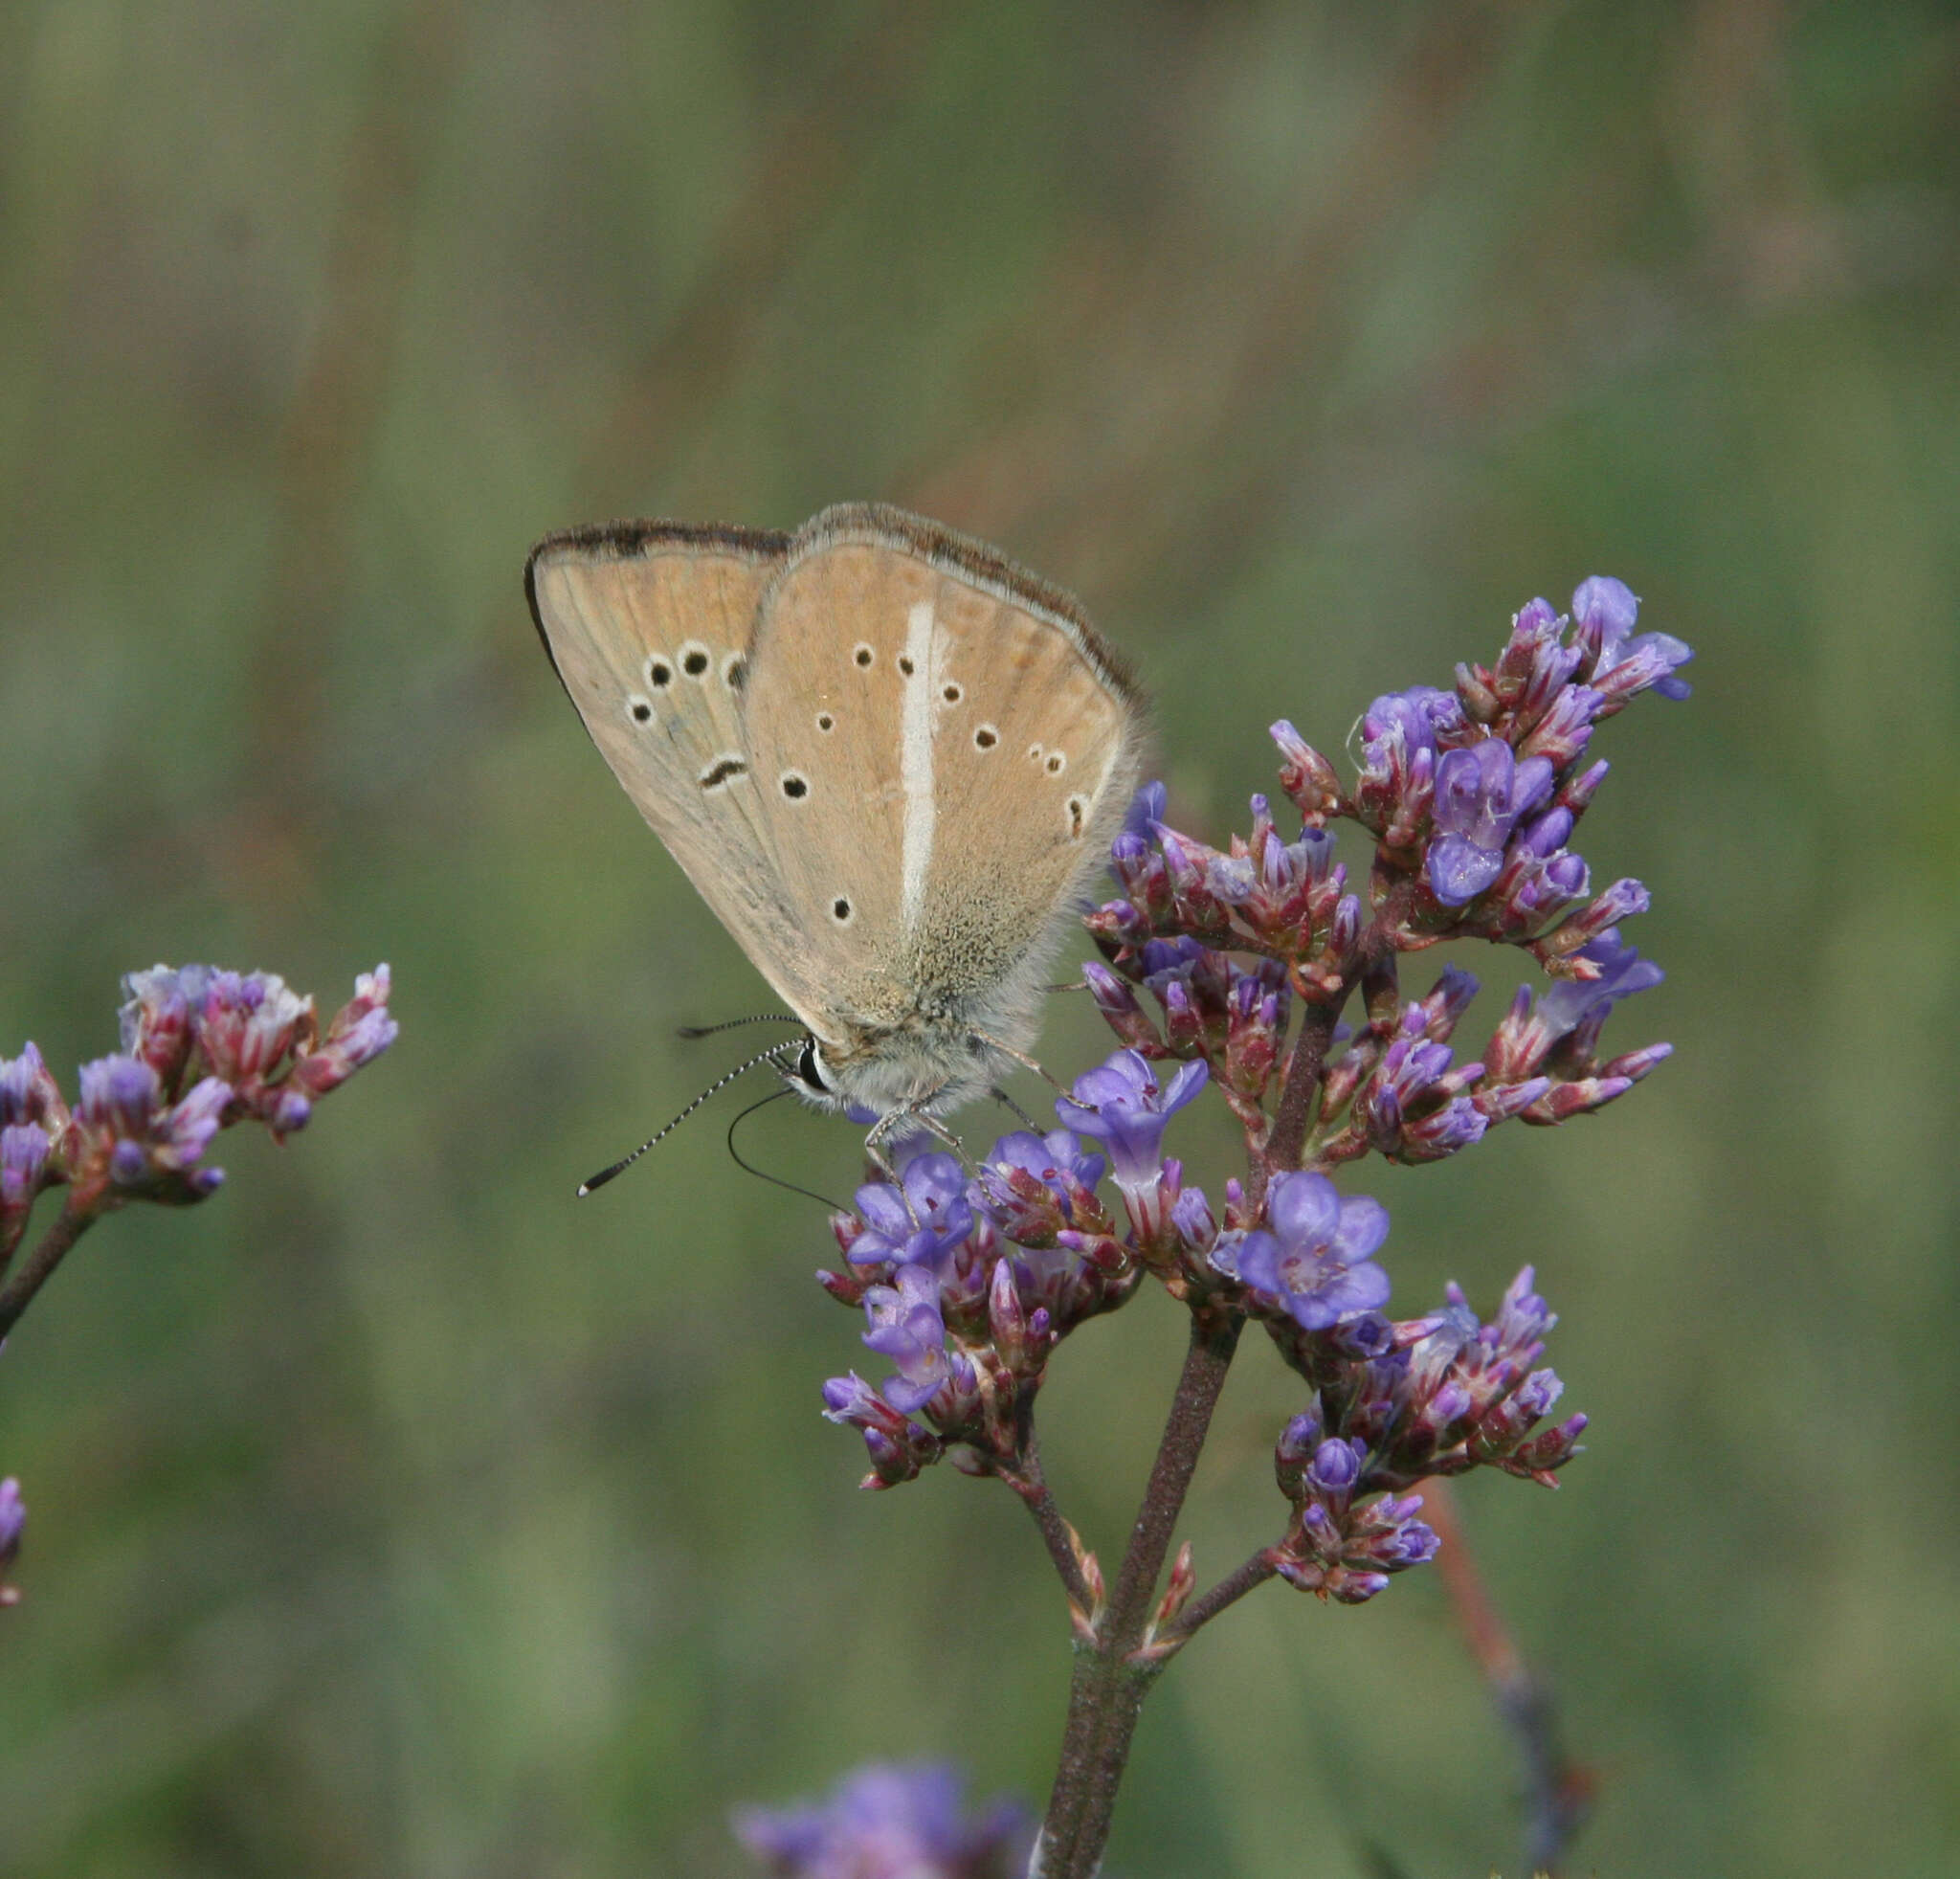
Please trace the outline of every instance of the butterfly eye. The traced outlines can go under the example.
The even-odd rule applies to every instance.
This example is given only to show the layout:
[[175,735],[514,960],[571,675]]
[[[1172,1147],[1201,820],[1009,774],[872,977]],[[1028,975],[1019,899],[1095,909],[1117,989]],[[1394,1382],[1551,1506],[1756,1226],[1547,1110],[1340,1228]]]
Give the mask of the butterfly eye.
[[680,657],[681,668],[688,676],[699,679],[707,671],[711,662],[711,657],[707,648],[697,641],[682,647]]
[[833,902],[832,912],[835,921],[840,926],[849,925],[855,912],[849,900],[840,896]]
[[798,1058],[795,1074],[798,1081],[814,1092],[821,1094],[831,1094],[831,1086],[823,1078],[820,1059],[813,1040],[806,1039]]
[[854,649],[852,657],[855,664],[860,669],[867,669],[872,665],[875,656],[873,648],[867,643],[859,642]]
[[740,692],[746,681],[746,660],[742,652],[729,653],[723,662],[722,677],[724,687],[731,692]]
[[810,787],[807,779],[801,773],[792,771],[784,772],[780,779],[780,786],[783,795],[791,800],[802,800],[809,794]]
[[906,678],[913,676],[916,669],[913,660],[908,656],[902,655],[898,661],[901,672]]
[[1070,822],[1070,834],[1072,840],[1080,839],[1085,829],[1087,805],[1080,795],[1073,795],[1068,800],[1067,806]]
[[656,689],[663,689],[671,684],[674,677],[673,667],[666,659],[657,655],[650,658],[646,668],[649,682]]
[[824,712],[818,714],[815,721],[816,727],[820,732],[829,733],[835,728],[835,721],[832,713]]
[[1060,752],[1053,752],[1046,757],[1045,768],[1050,775],[1059,775],[1065,768],[1067,760],[1065,754]]
[[998,735],[995,727],[990,725],[982,725],[976,728],[973,737],[974,746],[981,750],[992,749],[998,743]]
[[654,716],[654,709],[651,702],[640,694],[630,694],[627,703],[628,712],[633,721],[641,725],[651,722]]
[[947,705],[956,705],[964,699],[964,689],[956,682],[948,682],[943,687],[942,698]]

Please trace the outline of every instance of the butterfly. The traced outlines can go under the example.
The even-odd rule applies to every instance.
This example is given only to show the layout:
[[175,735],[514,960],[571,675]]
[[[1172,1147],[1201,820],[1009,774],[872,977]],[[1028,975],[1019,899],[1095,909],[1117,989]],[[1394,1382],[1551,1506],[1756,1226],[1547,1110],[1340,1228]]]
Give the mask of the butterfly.
[[578,527],[548,536],[530,554],[524,582],[535,623],[561,682],[614,775],[708,905],[807,1032],[791,1068],[788,1046],[775,1065],[800,1096],[824,1109],[867,1109],[877,1118],[866,1150],[905,1125],[950,1138],[937,1119],[990,1088],[1036,1040],[1042,981],[1081,894],[1121,824],[1137,782],[1147,705],[1125,664],[1093,632],[1076,601],[978,542],[887,505],[828,507],[794,533],[648,520]]

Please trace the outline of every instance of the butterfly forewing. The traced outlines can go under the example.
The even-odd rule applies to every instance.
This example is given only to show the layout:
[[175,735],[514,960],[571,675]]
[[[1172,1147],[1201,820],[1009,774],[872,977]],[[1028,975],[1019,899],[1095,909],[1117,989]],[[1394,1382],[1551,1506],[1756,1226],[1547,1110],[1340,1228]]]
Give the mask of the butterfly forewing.
[[594,742],[626,791],[709,905],[785,996],[792,990],[771,967],[770,931],[783,924],[780,872],[758,804],[758,778],[742,720],[751,633],[760,597],[790,540],[774,532],[635,524],[554,535],[532,552],[526,582],[535,619],[557,671]]

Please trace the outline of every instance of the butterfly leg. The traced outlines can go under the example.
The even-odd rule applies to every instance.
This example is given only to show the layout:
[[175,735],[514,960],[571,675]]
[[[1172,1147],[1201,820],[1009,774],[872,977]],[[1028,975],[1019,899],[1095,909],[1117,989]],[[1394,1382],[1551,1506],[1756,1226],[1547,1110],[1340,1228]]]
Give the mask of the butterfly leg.
[[[926,1112],[922,1103],[902,1105],[880,1117],[865,1137],[864,1153],[887,1181],[904,1191],[898,1170],[883,1151],[882,1142],[909,1125],[929,1133],[952,1152],[964,1167],[971,1169],[962,1142],[945,1124]],[[904,1196],[909,1213],[911,1206],[909,1196]],[[914,1226],[921,1225],[914,1215]]]
[[1027,1054],[984,1032],[972,1029],[968,1035],[971,1040],[997,1051],[1046,1081],[1050,1085],[1065,1094],[1070,1093],[1067,1086],[1060,1083],[1036,1061]]
[[1042,1131],[1036,1122],[1005,1089],[995,1085],[989,1093],[1011,1111],[1029,1131],[1038,1134]]

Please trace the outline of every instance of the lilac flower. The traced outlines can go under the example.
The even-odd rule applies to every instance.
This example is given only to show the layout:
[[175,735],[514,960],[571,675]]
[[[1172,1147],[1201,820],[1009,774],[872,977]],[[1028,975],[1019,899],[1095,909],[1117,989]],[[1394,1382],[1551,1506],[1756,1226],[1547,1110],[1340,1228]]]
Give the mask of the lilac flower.
[[1221,1237],[1211,1257],[1213,1267],[1242,1284],[1261,1310],[1285,1314],[1305,1331],[1324,1331],[1348,1316],[1376,1309],[1387,1302],[1391,1287],[1388,1275],[1370,1257],[1386,1238],[1390,1219],[1380,1203],[1364,1196],[1342,1200],[1325,1175],[1289,1171],[1275,1177],[1267,1195],[1266,1216],[1271,1229]]
[[1185,1250],[1202,1263],[1207,1261],[1218,1235],[1218,1227],[1202,1188],[1184,1188],[1170,1209],[1170,1220]]
[[852,1264],[937,1264],[970,1233],[974,1217],[966,1194],[966,1178],[957,1160],[949,1153],[936,1152],[914,1157],[902,1171],[902,1190],[888,1183],[871,1183],[858,1189],[856,1199],[866,1230],[855,1239],[847,1254]]
[[1455,696],[1424,685],[1376,698],[1363,716],[1361,769],[1355,791],[1355,804],[1364,820],[1389,847],[1403,848],[1414,839],[1428,812],[1435,782],[1439,735],[1456,738],[1465,727],[1461,705]]
[[1637,692],[1649,689],[1677,702],[1691,695],[1691,686],[1674,675],[1679,667],[1694,659],[1692,650],[1674,637],[1657,631],[1628,638],[1637,618],[1638,602],[1625,584],[1613,577],[1592,576],[1581,583],[1572,597],[1572,616],[1578,627],[1577,643],[1583,657],[1591,656],[1590,682],[1616,709]]
[[[271,1080],[292,1049],[302,1023],[312,1020],[313,1001],[294,995],[279,974],[188,968],[176,977],[180,986],[203,988],[203,998],[191,1013],[199,1045],[213,1073],[234,1085]],[[159,978],[167,969],[141,976],[152,981],[151,997],[166,992]],[[142,1026],[147,1002],[139,992],[137,1023]],[[159,1002],[160,1017],[168,1008]]]
[[1503,851],[1518,819],[1549,794],[1554,773],[1552,763],[1542,755],[1516,762],[1509,745],[1494,738],[1446,752],[1437,767],[1433,810],[1437,833],[1426,853],[1427,877],[1437,899],[1447,906],[1463,906],[1490,886],[1503,867]]
[[1461,734],[1465,722],[1460,703],[1453,693],[1436,687],[1419,685],[1374,699],[1361,724],[1365,747],[1399,736],[1409,752],[1425,749],[1435,752],[1440,745]]
[[1050,1241],[1055,1234],[1074,1222],[1104,1172],[1104,1157],[1084,1152],[1073,1132],[1058,1129],[1041,1137],[1029,1130],[1015,1130],[996,1141],[966,1192],[969,1202],[1012,1239],[1028,1244]]
[[1141,1006],[1129,982],[1118,976],[1100,961],[1089,961],[1082,966],[1082,977],[1102,1016],[1124,1044],[1150,1056],[1164,1055],[1163,1041],[1156,1027]]
[[1102,1066],[1085,1073],[1074,1083],[1073,1098],[1057,1099],[1056,1111],[1064,1123],[1106,1144],[1115,1178],[1139,1248],[1147,1258],[1168,1256],[1170,1249],[1169,1213],[1180,1194],[1180,1165],[1159,1155],[1169,1116],[1193,1099],[1209,1078],[1203,1061],[1184,1063],[1167,1085],[1159,1080],[1152,1065],[1136,1051],[1125,1049],[1113,1054]]
[[1537,1017],[1555,1038],[1563,1036],[1597,1016],[1601,1020],[1619,1000],[1662,983],[1666,974],[1654,961],[1641,958],[1634,947],[1621,945],[1617,928],[1614,926],[1579,951],[1578,956],[1600,968],[1598,977],[1585,981],[1567,979],[1555,982],[1540,999]]
[[873,1468],[859,1486],[870,1490],[891,1488],[915,1478],[924,1468],[939,1459],[945,1445],[938,1437],[904,1416],[854,1372],[845,1376],[827,1379],[822,1388],[825,1420],[860,1429]]
[[1453,1068],[1453,1053],[1448,1045],[1426,1038],[1427,1013],[1419,1002],[1405,1008],[1394,1042],[1390,1044],[1363,1093],[1359,1111],[1371,1147],[1392,1158],[1413,1162],[1439,1159],[1481,1139],[1489,1121],[1466,1092],[1483,1073],[1481,1063]]
[[27,1041],[19,1058],[11,1060],[0,1058],[0,1126],[27,1123],[55,1124],[49,1133],[56,1134],[68,1116],[57,1086],[34,1043]]
[[1530,988],[1522,986],[1485,1050],[1485,1060],[1497,1081],[1521,1085],[1543,1069],[1557,1080],[1524,1114],[1527,1123],[1554,1123],[1612,1101],[1671,1055],[1671,1045],[1658,1044],[1616,1058],[1599,1069],[1593,1060],[1602,1028],[1617,1001],[1663,982],[1662,969],[1620,942],[1617,928],[1608,928],[1574,956],[1598,970],[1599,976],[1590,980],[1562,979],[1551,985],[1534,1004]]
[[354,997],[335,1016],[322,1039],[312,998],[296,995],[278,973],[241,973],[195,964],[176,970],[164,965],[126,976],[121,1017],[123,1051],[155,1069],[169,1096],[198,1063],[231,1086],[237,1114],[255,1114],[281,1136],[306,1125],[315,1102],[390,1046],[399,1030],[387,1007],[391,984],[388,966],[358,976]]
[[1536,817],[1511,842],[1486,907],[1496,930],[1507,937],[1526,938],[1539,933],[1588,891],[1591,876],[1584,859],[1563,847],[1574,825],[1573,814],[1565,808],[1554,808]]
[[1035,1823],[1018,1804],[1001,1800],[977,1818],[967,1815],[963,1782],[953,1768],[935,1764],[904,1766],[872,1764],[847,1777],[827,1800],[781,1809],[745,1808],[732,1819],[736,1837],[780,1879],[1020,1879],[1032,1851]]
[[223,1182],[222,1171],[194,1167],[221,1126],[234,1093],[218,1078],[206,1078],[177,1103],[167,1103],[157,1069],[140,1058],[116,1055],[82,1065],[78,1076],[80,1098],[75,1116],[99,1159],[88,1165],[106,1170],[116,1188],[152,1190],[158,1197],[181,1200],[202,1198]]
[[1145,837],[1152,826],[1162,821],[1168,806],[1168,787],[1160,780],[1151,780],[1139,785],[1127,809],[1122,833],[1136,838]]
[[179,1077],[196,1041],[197,1025],[215,969],[195,965],[174,970],[161,963],[149,971],[124,974],[122,985],[125,1000],[119,1013],[122,1051],[148,1063],[167,1086]]
[[17,1479],[9,1477],[0,1481],[0,1568],[10,1564],[16,1557],[25,1525],[26,1511]]
[[10,1477],[0,1481],[0,1607],[19,1602],[19,1592],[5,1582],[5,1575],[18,1555],[25,1527],[27,1510],[17,1479]]
[[323,1040],[295,1062],[292,1082],[314,1099],[330,1091],[390,1046],[398,1035],[399,1026],[387,1007],[391,992],[391,974],[385,961],[373,973],[357,975],[354,998],[336,1014]]
[[1355,1489],[1366,1455],[1365,1444],[1339,1439],[1328,1439],[1319,1444],[1304,1472],[1303,1483],[1323,1502],[1336,1501],[1344,1504]]
[[0,1128],[0,1213],[26,1212],[42,1186],[51,1144],[46,1130],[37,1123],[18,1123]]
[[1270,734],[1281,752],[1281,785],[1309,826],[1323,826],[1329,816],[1343,812],[1344,799],[1335,768],[1323,754],[1305,743],[1290,721],[1281,719],[1270,726]]
[[1367,1379],[1343,1426],[1371,1443],[1370,1486],[1401,1488],[1433,1475],[1457,1475],[1482,1465],[1546,1483],[1574,1453],[1588,1419],[1581,1415],[1532,1433],[1557,1401],[1564,1386],[1551,1370],[1532,1368],[1544,1352],[1544,1335],[1557,1320],[1532,1288],[1533,1272],[1527,1265],[1513,1281],[1494,1320],[1481,1326],[1459,1286],[1449,1286],[1445,1310],[1403,1329],[1420,1334],[1412,1345],[1367,1368]]
[[1161,1081],[1154,1067],[1136,1051],[1124,1048],[1076,1081],[1071,1098],[1057,1099],[1056,1112],[1065,1126],[1106,1144],[1118,1186],[1126,1191],[1157,1183],[1161,1144],[1170,1115],[1192,1101],[1207,1081],[1208,1071],[1202,1063],[1184,1063],[1167,1083]]
[[1561,772],[1572,764],[1589,744],[1596,721],[1609,713],[1601,694],[1589,686],[1572,684],[1556,693],[1524,737],[1518,749],[1525,757],[1541,756]]
[[882,1396],[900,1414],[908,1415],[924,1406],[955,1373],[955,1362],[965,1368],[964,1358],[949,1360],[946,1348],[946,1330],[939,1304],[937,1279],[929,1267],[907,1264],[897,1270],[892,1286],[874,1286],[864,1294],[864,1307],[871,1328],[862,1336],[866,1346],[894,1361],[899,1373],[880,1387]]
[[1582,655],[1563,645],[1566,623],[1544,598],[1535,598],[1514,616],[1512,635],[1501,656],[1493,677],[1505,697],[1515,698],[1514,708],[1526,723],[1534,723],[1575,673]]
[[133,1057],[111,1055],[81,1065],[78,1074],[79,1098],[76,1118],[85,1127],[108,1136],[141,1138],[148,1133],[151,1117],[161,1106],[162,1088],[157,1072],[147,1063]]

